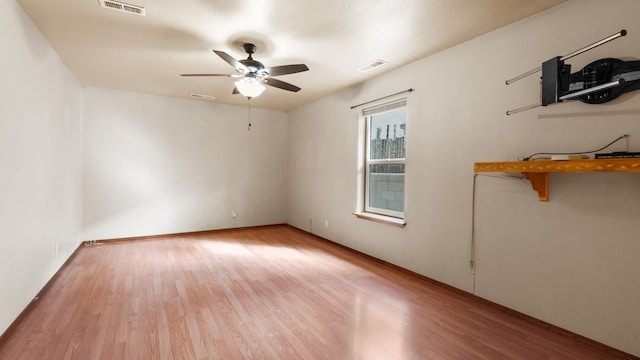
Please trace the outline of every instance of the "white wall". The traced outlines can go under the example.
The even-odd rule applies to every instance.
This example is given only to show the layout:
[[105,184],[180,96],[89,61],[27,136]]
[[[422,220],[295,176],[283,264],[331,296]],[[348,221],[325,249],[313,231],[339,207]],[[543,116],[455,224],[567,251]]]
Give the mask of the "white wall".
[[[640,92],[625,94],[619,100],[603,105],[589,105],[576,102],[558,104],[506,117],[505,111],[540,100],[539,74],[506,87],[505,80],[537,66],[555,56],[564,55],[625,28],[629,35],[568,61],[575,71],[592,61],[606,57],[640,59],[640,24],[637,20],[640,2],[629,0],[610,2],[594,0],[573,1],[325,98],[289,113],[288,222],[295,226],[559,326],[636,355],[640,355],[640,260],[640,178],[634,174],[551,174],[550,202],[539,202],[527,182],[484,177],[477,177],[476,274],[469,267],[472,203],[473,163],[477,161],[505,161],[540,151],[577,151],[597,148],[625,133],[631,133],[630,150],[640,151]],[[357,163],[358,111],[348,109],[353,105],[412,87],[417,91],[408,95],[406,205],[407,228],[403,229],[357,219],[351,214],[357,207]],[[620,144],[610,150],[624,150]]]
[[[84,90],[84,175],[83,170],[83,93],[78,83],[14,1],[0,2],[0,38],[2,42],[0,97],[0,199],[0,332],[4,331],[79,244],[84,195],[85,239],[101,239],[288,222],[298,227],[623,350],[640,356],[640,287],[639,239],[640,197],[637,174],[551,174],[551,202],[540,203],[526,182],[479,177],[477,186],[476,275],[469,268],[473,161],[509,160],[538,151],[571,151],[597,147],[624,133],[631,133],[631,150],[640,150],[640,93],[627,94],[615,102],[597,106],[574,103],[559,104],[507,117],[504,111],[538,100],[539,86],[535,76],[506,87],[503,81],[554,56],[565,54],[626,27],[629,35],[569,61],[577,69],[600,57],[640,58],[640,26],[635,19],[640,7],[635,0],[618,0],[615,4],[594,0],[574,1],[312,103],[288,114],[279,112],[253,109],[254,130],[246,132],[247,109],[90,88]],[[410,87],[418,90],[409,96],[406,229],[355,219],[357,176],[357,112],[349,106]]]
[[81,239],[82,197],[82,90],[76,79],[68,70],[21,9],[14,1],[1,1],[0,6],[0,42],[2,49],[0,60],[0,215],[0,335],[5,330],[78,246]]
[[[117,238],[282,223],[286,222],[286,150],[287,116],[282,112],[252,108],[252,130],[247,131],[249,111],[247,107],[231,106],[91,88],[86,88],[84,95],[84,149],[85,153],[84,172],[84,237],[89,240]],[[231,217],[232,211],[237,213],[236,220]]]

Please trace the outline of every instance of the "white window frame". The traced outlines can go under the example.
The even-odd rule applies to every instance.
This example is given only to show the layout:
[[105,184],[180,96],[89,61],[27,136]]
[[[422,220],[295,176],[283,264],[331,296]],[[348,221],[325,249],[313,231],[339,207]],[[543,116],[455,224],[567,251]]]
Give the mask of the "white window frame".
[[[364,166],[365,171],[364,182],[364,212],[375,214],[401,219],[405,219],[405,212],[396,211],[370,206],[369,201],[370,165],[381,164],[404,164],[406,173],[406,153],[405,158],[383,159],[371,159],[370,145],[371,143],[371,117],[382,114],[386,112],[397,110],[403,108],[407,109],[407,101],[405,97],[394,101],[363,110],[363,114],[365,121],[365,133],[364,137],[365,143]],[[404,197],[406,200],[406,185]],[[406,183],[406,174],[405,176],[405,185]]]

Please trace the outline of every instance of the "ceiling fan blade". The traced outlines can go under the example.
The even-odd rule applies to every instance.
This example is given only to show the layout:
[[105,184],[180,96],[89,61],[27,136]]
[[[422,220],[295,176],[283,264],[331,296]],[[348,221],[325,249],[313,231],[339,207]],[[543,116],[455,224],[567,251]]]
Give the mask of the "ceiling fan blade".
[[275,76],[284,75],[301,72],[309,70],[309,68],[304,64],[293,64],[291,65],[276,66],[266,69],[269,73],[270,76]]
[[274,87],[294,92],[297,92],[302,89],[298,87],[289,83],[276,79],[272,78],[268,78],[264,80],[264,84]]
[[248,70],[245,65],[244,65],[234,58],[228,54],[222,51],[214,50],[212,51],[215,53],[226,62],[232,66],[237,70],[243,70],[248,71]]
[[236,77],[236,75],[234,74],[180,74],[180,76],[188,77],[191,76],[195,77],[200,76],[219,77]]

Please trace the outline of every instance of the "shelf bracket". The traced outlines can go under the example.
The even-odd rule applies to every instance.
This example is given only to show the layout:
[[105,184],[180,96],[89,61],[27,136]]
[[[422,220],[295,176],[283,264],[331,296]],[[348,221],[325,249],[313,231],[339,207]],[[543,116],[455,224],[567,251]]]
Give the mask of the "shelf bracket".
[[526,179],[530,181],[532,187],[538,194],[539,201],[543,201],[547,202],[549,199],[549,180],[548,182],[549,173],[545,172],[538,172],[534,173],[528,172],[524,172],[523,174]]

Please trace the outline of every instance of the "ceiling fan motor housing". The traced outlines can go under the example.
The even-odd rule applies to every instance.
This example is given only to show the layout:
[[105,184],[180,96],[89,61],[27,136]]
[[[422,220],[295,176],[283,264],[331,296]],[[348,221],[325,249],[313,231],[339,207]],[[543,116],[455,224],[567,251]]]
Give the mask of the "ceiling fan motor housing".
[[240,60],[238,61],[250,70],[250,72],[255,72],[261,70],[265,68],[263,64],[262,63],[251,58],[247,58],[249,59]]
[[242,46],[247,53],[249,58],[242,60],[238,61],[245,66],[248,70],[248,74],[254,74],[259,77],[265,77],[269,75],[269,73],[261,62],[257,61],[252,58],[252,54],[257,50],[257,46],[251,43],[246,43]]

